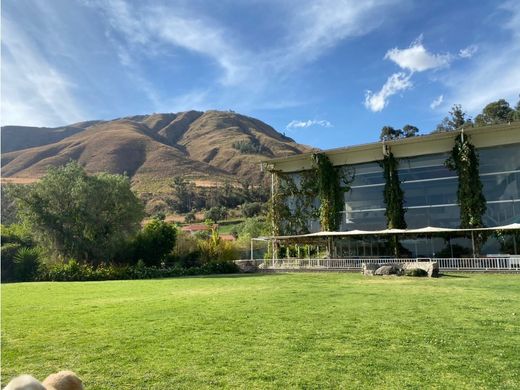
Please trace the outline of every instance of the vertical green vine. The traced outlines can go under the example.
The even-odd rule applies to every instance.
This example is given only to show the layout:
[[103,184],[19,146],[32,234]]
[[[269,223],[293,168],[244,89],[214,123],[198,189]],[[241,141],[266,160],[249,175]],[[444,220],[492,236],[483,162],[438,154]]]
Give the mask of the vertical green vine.
[[350,189],[349,185],[353,178],[348,178],[340,169],[333,166],[326,154],[316,153],[312,155],[313,169],[316,175],[317,194],[320,201],[319,216],[321,228],[322,231],[335,231],[339,229],[341,217],[340,213],[344,210],[344,193]]
[[486,211],[486,200],[483,193],[483,186],[479,174],[479,159],[474,146],[470,143],[467,135],[460,134],[455,139],[455,144],[445,164],[447,168],[457,173],[458,177],[457,201],[460,208],[460,228],[478,228],[484,226],[482,217]]
[[385,185],[384,190],[384,202],[386,206],[385,216],[386,216],[388,229],[405,229],[407,226],[405,219],[404,194],[401,188],[398,173],[398,161],[391,152],[387,155],[385,155],[381,164],[383,168],[384,172]]
[[[340,214],[344,207],[343,194],[350,189],[349,185],[352,180],[353,176],[341,168],[334,167],[326,155],[317,153],[312,155],[312,169],[300,172],[298,184],[291,175],[278,172],[274,172],[275,182],[273,194],[269,202],[268,219],[272,227],[272,235],[299,234],[309,233],[309,221],[319,218],[322,231],[333,231],[339,228],[341,218]],[[314,204],[317,199],[320,205],[318,210]]]
[[[407,226],[405,219],[404,194],[401,188],[398,173],[398,161],[391,152],[385,155],[380,165],[383,167],[385,183],[384,192],[384,202],[386,206],[385,214],[387,222],[387,229],[405,229]],[[400,245],[398,236],[394,234],[389,243],[393,250],[395,257],[399,257],[399,253],[402,252],[402,246]]]

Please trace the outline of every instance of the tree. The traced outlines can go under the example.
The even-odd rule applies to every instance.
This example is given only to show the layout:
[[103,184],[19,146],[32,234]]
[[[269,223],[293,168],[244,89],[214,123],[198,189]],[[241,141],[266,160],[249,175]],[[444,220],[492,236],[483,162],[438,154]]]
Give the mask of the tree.
[[176,176],[173,180],[172,184],[170,185],[177,200],[173,205],[174,210],[182,213],[186,212],[191,211],[193,205],[194,197],[195,199],[194,185],[181,176]]
[[205,212],[204,217],[206,220],[210,220],[214,222],[215,223],[226,218],[228,214],[228,212],[226,208],[222,206],[223,207],[216,207],[216,206],[211,208]]
[[250,239],[264,235],[269,235],[269,228],[268,223],[262,220],[257,217],[252,218],[248,218],[239,226],[238,233],[239,237],[244,241],[249,242]]
[[262,212],[263,204],[259,202],[254,202],[250,203],[244,203],[241,207],[241,212],[244,217],[249,218],[256,216]]
[[407,138],[416,136],[419,131],[419,129],[415,126],[407,124],[407,125],[404,126],[402,130],[403,134],[404,137]]
[[137,231],[143,215],[143,205],[131,190],[129,177],[104,173],[90,177],[77,162],[71,162],[63,167],[49,169],[48,173],[37,183],[15,193],[20,216],[30,228],[39,244],[58,257],[73,257],[79,260],[98,262],[111,259],[120,244]]
[[466,114],[463,110],[461,105],[459,104],[454,104],[452,107],[451,111],[449,111],[449,113],[451,117],[448,122],[449,126],[453,129],[456,130],[463,127],[468,121],[467,117],[466,119]]
[[154,218],[152,221],[148,223],[136,237],[133,243],[133,257],[134,261],[142,260],[147,266],[158,266],[165,260],[166,256],[172,252],[174,248],[176,239],[176,229],[174,225]]
[[454,104],[449,112],[449,116],[445,117],[441,123],[437,125],[435,132],[447,132],[456,130],[461,128],[464,126],[468,126],[473,125],[471,118],[468,118],[466,113],[463,110],[461,104]]
[[[512,121],[520,121],[520,98],[519,100],[515,106],[515,110],[512,116]],[[520,95],[518,96],[520,97]]]
[[481,126],[493,124],[506,123],[512,121],[515,112],[514,111],[506,100],[500,98],[500,100],[490,103],[484,107],[481,114],[477,115],[475,119],[477,126]]
[[385,126],[381,129],[380,138],[381,141],[387,141],[399,139],[412,137],[416,136],[419,131],[418,127],[408,124],[401,129],[396,129],[390,126]]
[[394,129],[393,127],[389,126],[384,126],[381,130],[380,136],[380,140],[383,141],[387,141],[401,138],[403,134],[401,130],[399,129]]

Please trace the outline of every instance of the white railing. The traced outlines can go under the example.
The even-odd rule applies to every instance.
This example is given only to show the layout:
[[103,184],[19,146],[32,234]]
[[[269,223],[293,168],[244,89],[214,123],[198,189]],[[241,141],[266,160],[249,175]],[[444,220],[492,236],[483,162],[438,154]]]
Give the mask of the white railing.
[[279,270],[295,270],[299,269],[308,270],[361,270],[363,263],[375,263],[377,264],[430,261],[434,261],[438,263],[440,271],[520,271],[520,257],[489,257],[487,258],[436,258],[432,259],[426,258],[413,259],[395,258],[357,258],[335,259],[302,259],[292,258],[263,260],[260,265],[260,269]]

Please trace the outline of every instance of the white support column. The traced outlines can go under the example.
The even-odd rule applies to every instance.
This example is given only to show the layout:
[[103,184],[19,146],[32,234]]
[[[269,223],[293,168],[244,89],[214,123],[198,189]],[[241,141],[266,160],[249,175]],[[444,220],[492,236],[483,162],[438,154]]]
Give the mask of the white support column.
[[472,245],[473,258],[477,257],[475,255],[475,247],[474,236],[474,232],[472,229],[471,233]]

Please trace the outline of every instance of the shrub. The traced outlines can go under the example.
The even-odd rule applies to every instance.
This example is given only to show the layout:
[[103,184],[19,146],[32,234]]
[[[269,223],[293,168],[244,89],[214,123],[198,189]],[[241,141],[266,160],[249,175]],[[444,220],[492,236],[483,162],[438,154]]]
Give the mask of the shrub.
[[196,275],[204,275],[230,273],[237,273],[240,269],[232,262],[216,262],[197,267],[188,268],[176,267],[172,267],[164,268],[152,266],[147,266],[142,260],[133,266],[119,266],[112,264],[100,264],[96,267],[89,264],[82,264],[72,259],[67,263],[57,263],[43,269],[41,271],[38,279],[44,281],[90,281],[113,280],[146,279]]
[[191,223],[195,222],[196,218],[195,212],[193,211],[189,211],[185,216],[185,223]]
[[176,235],[176,229],[174,225],[157,219],[154,219],[144,227],[142,231],[137,235],[133,243],[133,255],[132,257],[135,262],[138,260],[143,260],[146,265],[160,265],[165,259],[168,254],[171,253],[175,245]]
[[228,215],[228,211],[225,207],[221,206],[222,207],[212,207],[208,210],[205,212],[204,217],[207,221],[208,220],[215,222],[215,223],[226,218]]
[[5,226],[6,225],[1,225],[1,239],[2,245],[9,243],[15,243],[30,247],[34,245],[29,228],[24,224],[20,224],[18,223]]
[[428,276],[428,272],[426,270],[419,268],[412,268],[414,269],[409,269],[405,270],[405,276],[416,277],[423,277]]
[[241,211],[243,216],[247,218],[255,217],[256,216],[262,212],[263,204],[259,202],[252,202],[250,203],[244,203],[241,207]]
[[21,247],[16,253],[14,257],[14,277],[16,281],[30,281],[34,280],[38,273],[39,268],[40,264],[40,253],[37,248],[33,248]]
[[238,254],[236,249],[233,243],[229,241],[225,241],[221,240],[218,233],[216,229],[212,229],[211,236],[206,240],[199,240],[198,244],[200,255],[201,261],[204,263],[217,262],[224,261],[228,261],[236,259]]
[[13,281],[15,279],[14,272],[14,260],[15,256],[18,251],[22,246],[18,243],[6,243],[1,246],[1,282]]
[[249,139],[247,140],[237,141],[232,144],[232,147],[237,150],[242,154],[260,154],[270,152],[266,147],[259,143],[259,141],[255,139]]
[[[173,260],[178,262],[181,266],[185,268],[189,268],[201,265],[200,256],[200,252],[198,246],[198,242],[196,238],[189,233],[183,232],[178,235],[176,245],[173,254]],[[204,239],[208,238],[207,234]]]

